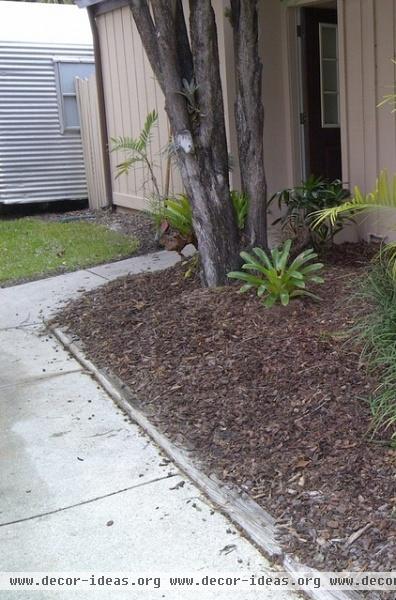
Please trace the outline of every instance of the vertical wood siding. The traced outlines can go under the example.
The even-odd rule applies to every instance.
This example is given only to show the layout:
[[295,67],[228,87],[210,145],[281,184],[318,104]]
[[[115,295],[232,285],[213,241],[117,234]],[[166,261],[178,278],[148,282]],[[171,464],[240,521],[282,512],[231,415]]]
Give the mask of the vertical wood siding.
[[[395,66],[392,61],[395,57],[396,31],[396,0],[338,0],[338,7],[341,39],[340,46],[342,64],[341,76],[343,147],[343,176],[352,186],[357,185],[367,192],[373,189],[377,175],[381,169],[387,169],[392,177],[396,171],[396,115],[389,106],[377,108],[384,95],[393,92],[395,81]],[[361,234],[366,237],[371,233],[380,235],[389,232],[389,216],[387,225],[380,219],[380,213],[364,220],[360,226]]]
[[92,209],[100,209],[107,205],[106,191],[101,134],[100,127],[98,98],[97,91],[96,76],[92,75],[89,79],[76,78],[76,87],[77,97],[80,119],[80,129],[87,183],[87,187],[89,206]]
[[[140,133],[147,114],[155,108],[159,114],[159,124],[154,130],[153,140],[150,149],[152,159],[155,163],[156,176],[164,189],[166,176],[166,156],[163,152],[168,142],[169,136],[168,122],[164,107],[163,95],[155,78],[140,40],[139,34],[133,21],[129,7],[124,7],[96,17],[100,39],[107,121],[110,147],[112,137],[124,136],[135,137]],[[116,165],[123,160],[123,152],[111,152],[110,156],[112,176],[113,200],[115,205],[137,209],[145,209],[149,207],[148,199],[153,191],[147,170],[138,164],[126,175],[116,178]],[[177,168],[173,166],[171,170],[170,185],[170,194],[182,192],[182,184]]]

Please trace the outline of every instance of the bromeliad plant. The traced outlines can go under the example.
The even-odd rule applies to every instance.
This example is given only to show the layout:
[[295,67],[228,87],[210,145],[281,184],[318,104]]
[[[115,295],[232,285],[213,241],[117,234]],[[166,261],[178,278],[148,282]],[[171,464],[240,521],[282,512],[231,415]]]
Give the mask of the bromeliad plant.
[[[194,230],[192,210],[190,202],[186,194],[180,194],[174,197],[170,197],[163,199],[154,198],[151,204],[149,215],[154,222],[158,232],[160,232],[161,239],[164,245],[170,249],[179,249],[178,246],[183,247],[183,240],[185,241],[184,245],[192,243],[197,247],[197,242]],[[230,194],[235,216],[239,230],[243,231],[245,227],[248,211],[248,199],[246,195],[233,189]],[[170,248],[170,245],[174,245],[175,240],[177,240],[177,246]]]
[[184,194],[180,194],[174,197],[170,197],[163,199],[154,199],[151,204],[150,210],[147,214],[154,222],[160,244],[169,250],[174,250],[181,252],[185,246],[191,243],[197,246],[197,242],[193,225],[192,209],[188,197]]
[[252,254],[245,252],[240,254],[245,261],[241,268],[245,271],[230,272],[227,277],[245,282],[239,291],[242,293],[255,288],[259,297],[263,297],[264,306],[270,307],[277,303],[281,303],[285,307],[291,299],[300,296],[308,296],[318,301],[319,297],[307,290],[307,285],[311,283],[323,283],[324,279],[317,274],[323,267],[323,263],[312,263],[318,255],[311,249],[301,252],[290,264],[290,252],[292,241],[288,239],[280,249],[273,249],[270,256],[262,249],[257,247],[252,249]]

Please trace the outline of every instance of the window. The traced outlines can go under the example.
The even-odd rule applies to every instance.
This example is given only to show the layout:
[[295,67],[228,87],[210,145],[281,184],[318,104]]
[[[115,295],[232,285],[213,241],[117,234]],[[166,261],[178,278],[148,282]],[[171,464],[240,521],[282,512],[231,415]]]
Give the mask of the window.
[[321,94],[321,105],[322,127],[327,128],[335,128],[340,126],[339,109],[339,91],[338,60],[338,44],[337,25],[326,23],[319,23],[319,29],[320,51],[320,72]]
[[56,58],[54,60],[56,72],[56,78],[57,86],[61,133],[79,133],[80,126],[75,85],[75,78],[78,77],[83,79],[88,77],[93,74],[95,69],[93,61],[89,61],[86,59],[80,59]]

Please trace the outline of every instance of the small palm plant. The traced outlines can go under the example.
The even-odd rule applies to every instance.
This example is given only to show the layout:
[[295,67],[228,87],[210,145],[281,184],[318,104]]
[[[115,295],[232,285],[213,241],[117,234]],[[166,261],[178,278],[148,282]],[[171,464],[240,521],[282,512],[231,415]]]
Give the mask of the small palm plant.
[[[383,170],[376,181],[375,190],[366,195],[362,193],[359,187],[355,186],[353,197],[340,205],[331,207],[316,211],[311,214],[312,222],[312,227],[315,229],[320,228],[323,223],[328,219],[333,225],[343,215],[354,215],[373,212],[379,209],[384,212],[387,211],[393,211],[393,216],[396,216],[395,210],[396,208],[396,174],[390,183],[387,171]],[[387,253],[392,272],[396,280],[396,242],[390,242],[385,245],[382,251]]]
[[[242,293],[255,288],[259,297],[263,297],[264,306],[270,307],[279,302],[284,306],[288,305],[291,298],[302,296],[308,296],[318,301],[319,297],[308,291],[305,286],[310,283],[323,283],[324,279],[316,274],[323,268],[323,264],[310,262],[318,256],[311,248],[301,253],[289,264],[292,240],[287,240],[281,249],[273,249],[270,256],[262,249],[257,247],[252,250],[253,254],[242,252],[241,256],[246,262],[241,266],[244,271],[230,272],[227,277],[245,282],[239,291]],[[250,271],[251,273],[243,272]]]
[[153,128],[157,125],[158,119],[158,114],[156,110],[152,110],[147,116],[142,130],[137,138],[125,137],[110,138],[113,144],[111,151],[124,151],[126,154],[126,159],[117,166],[117,177],[128,173],[132,166],[138,163],[143,163],[148,169],[157,199],[161,197],[160,191],[157,179],[155,175],[152,161],[150,155],[150,145],[152,140]]

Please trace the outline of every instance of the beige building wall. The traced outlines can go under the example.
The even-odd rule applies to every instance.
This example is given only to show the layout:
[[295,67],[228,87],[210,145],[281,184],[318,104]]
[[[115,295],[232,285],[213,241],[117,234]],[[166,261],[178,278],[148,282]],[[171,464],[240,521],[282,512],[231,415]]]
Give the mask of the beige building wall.
[[[396,0],[337,0],[339,28],[342,154],[343,180],[351,186],[359,185],[365,192],[372,189],[380,169],[387,168],[392,175],[396,170],[396,118],[389,107],[376,108],[384,94],[391,92],[395,79],[395,66],[392,61],[395,55],[396,31]],[[265,111],[264,137],[266,170],[269,194],[300,182],[302,175],[302,150],[300,124],[298,43],[296,33],[298,6],[321,5],[323,0],[292,0],[293,8],[278,0],[266,0],[259,3],[260,27],[260,45],[263,64],[263,96]],[[128,7],[123,7],[97,17],[101,48],[108,128],[110,137],[123,135],[137,136],[142,127],[147,113],[155,107],[161,116],[152,147],[153,156],[159,164],[155,170],[163,186],[166,176],[166,159],[160,156],[160,150],[165,147],[169,134],[162,94],[146,57]],[[232,28],[225,14],[228,0],[214,0],[218,31],[222,78],[229,149],[237,164],[231,175],[231,185],[238,190],[240,183],[237,161],[236,135],[233,115],[235,95],[234,60],[232,44]],[[148,207],[146,199],[150,194],[147,172],[139,167],[126,176],[115,179],[115,167],[122,159],[121,153],[111,153],[113,177],[113,200],[116,205],[139,209]],[[374,215],[360,225],[360,235],[382,234],[385,228]],[[174,167],[171,178],[171,192],[182,191],[180,175]],[[274,206],[270,218],[270,223],[277,214]]]
[[[342,74],[343,116],[343,170],[344,178],[352,187],[358,185],[363,191],[368,192],[374,188],[377,175],[383,169],[387,169],[391,177],[396,171],[396,115],[389,106],[377,108],[384,95],[393,92],[395,83],[395,65],[392,61],[395,56],[396,30],[396,0],[338,0],[338,6],[340,29],[341,58],[344,66]],[[383,214],[376,213],[364,219],[360,227],[360,234],[367,239],[372,234],[381,236],[396,237],[391,228],[396,225],[396,215],[393,211],[384,218]]]
[[[396,172],[396,115],[389,106],[378,108],[379,103],[385,94],[391,93],[395,84],[396,65],[391,61],[395,58],[396,40],[396,0],[337,0],[339,40],[341,129],[342,161],[343,180],[352,189],[357,185],[366,193],[374,189],[377,176],[382,169],[388,169],[390,177]],[[289,173],[296,183],[299,179],[300,147],[298,124],[298,72],[296,36],[297,9],[306,6],[328,6],[333,4],[325,0],[290,0],[282,26],[282,36],[286,40],[283,55],[286,93],[289,119],[285,124],[288,143],[287,154],[292,165]],[[348,239],[355,239],[357,233],[367,240],[371,234],[381,236],[396,237],[392,232],[393,222],[396,228],[396,214],[373,213],[369,217],[365,217],[358,228],[348,229]]]
[[[112,136],[138,136],[148,112],[155,108],[159,113],[159,125],[156,129],[152,146],[152,154],[157,163],[156,174],[164,187],[166,176],[166,159],[160,156],[160,151],[166,145],[169,134],[162,93],[156,81],[140,41],[139,36],[128,6],[97,16],[97,23],[100,40],[107,122],[110,148]],[[285,12],[279,0],[269,0],[260,4],[260,15],[264,30],[259,34],[264,65],[263,84],[265,111],[265,142],[266,168],[270,194],[282,187],[292,184],[291,165],[291,153],[285,114],[288,97],[285,82],[283,48],[286,39],[281,33]],[[218,28],[219,47],[227,133],[230,154],[233,158],[234,167],[230,175],[231,187],[239,189],[240,183],[234,114],[235,87],[232,27],[225,15],[225,9],[228,5],[228,0],[214,0],[214,6]],[[147,198],[150,194],[151,188],[147,172],[139,166],[131,170],[130,174],[116,178],[116,165],[122,161],[123,153],[113,151],[110,155],[112,173],[113,201],[115,205],[129,208],[142,209],[147,208]],[[182,192],[182,184],[177,170],[174,166],[171,177],[171,193]]]
[[[111,138],[121,136],[135,137],[139,135],[148,113],[155,109],[159,114],[159,124],[154,130],[153,140],[150,148],[152,159],[156,165],[155,174],[164,191],[167,174],[167,158],[164,152],[169,140],[168,120],[164,108],[163,96],[146,56],[128,6],[97,16],[97,23],[100,42],[109,143],[111,149]],[[113,201],[116,206],[137,209],[149,209],[148,199],[152,192],[152,187],[147,169],[138,164],[127,174],[116,178],[116,166],[126,158],[122,152],[110,152],[112,177]],[[170,178],[170,193],[182,192],[182,185],[177,169],[173,167]]]

